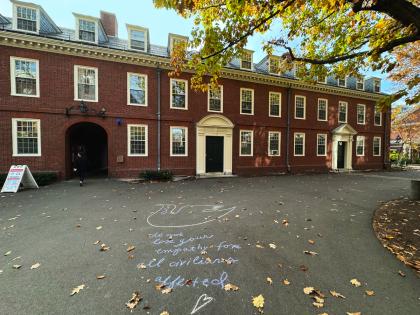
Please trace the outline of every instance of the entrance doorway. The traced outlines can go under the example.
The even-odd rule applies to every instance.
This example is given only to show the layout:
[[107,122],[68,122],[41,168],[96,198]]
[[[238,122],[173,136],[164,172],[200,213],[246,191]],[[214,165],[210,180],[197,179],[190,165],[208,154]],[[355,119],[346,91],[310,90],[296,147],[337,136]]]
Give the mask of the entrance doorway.
[[345,167],[346,146],[346,142],[342,141],[338,141],[337,156],[337,168],[340,169],[344,169]]
[[206,136],[206,173],[223,172],[224,168],[223,164],[224,152],[224,137],[220,136]]
[[106,176],[108,173],[108,152],[107,133],[102,127],[94,123],[86,122],[78,123],[72,126],[67,130],[66,137],[66,168],[67,170],[66,177],[70,178],[74,176],[73,167],[73,163],[78,150],[81,149],[85,152],[87,160],[87,172],[88,176]]

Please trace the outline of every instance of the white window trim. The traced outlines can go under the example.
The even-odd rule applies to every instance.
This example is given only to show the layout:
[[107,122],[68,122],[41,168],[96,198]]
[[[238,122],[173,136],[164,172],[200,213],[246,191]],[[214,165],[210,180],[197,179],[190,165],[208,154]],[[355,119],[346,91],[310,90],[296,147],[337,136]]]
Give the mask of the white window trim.
[[[357,104],[356,107],[356,123],[360,125],[365,125],[366,123],[366,105],[362,104]],[[364,118],[363,123],[359,123],[358,118],[358,108],[359,106],[363,106],[364,110],[363,108],[363,114],[364,112],[363,116]]]
[[[373,82],[373,92],[376,93],[380,93],[381,91],[381,80],[379,79],[374,79]],[[375,91],[375,87],[376,83],[378,83],[379,89],[379,91]]]
[[[148,76],[145,74],[129,72],[127,74],[127,105],[136,106],[147,107],[148,105]],[[130,76],[133,75],[134,75],[142,77],[145,79],[145,103],[143,104],[131,103],[130,100]]]
[[[294,110],[294,119],[296,119],[305,120],[306,118],[306,96],[299,95],[295,95]],[[296,101],[297,97],[302,97],[304,101],[304,114],[303,118],[299,117],[296,116],[296,110],[297,102]]]
[[[188,127],[182,126],[170,126],[170,156],[173,157],[187,157],[188,155]],[[185,131],[185,154],[173,154],[173,143],[172,130],[175,129],[184,129]]]
[[[317,121],[328,121],[328,99],[322,98],[318,98],[317,101]],[[320,100],[324,100],[326,104],[324,105],[326,105],[325,112],[326,112],[325,119],[320,119],[319,116],[319,104],[320,106],[319,102]]]
[[317,83],[326,84],[327,84],[328,77],[326,75],[324,78],[324,81],[319,81],[317,76]]
[[[99,40],[99,30],[98,21],[97,19],[86,16],[81,15],[77,15],[76,17],[75,28],[75,39],[78,41],[93,44],[91,43],[98,44]],[[80,20],[83,20],[96,23],[95,24],[95,40],[94,42],[85,40],[79,38],[79,28]]]
[[[356,78],[356,90],[362,90],[362,92],[365,88],[365,79],[363,78],[360,79]],[[362,88],[360,89],[357,87],[360,82],[362,83]]]
[[[277,131],[269,131],[268,136],[268,156],[281,156],[281,132]],[[270,151],[270,138],[271,134],[278,134],[278,154],[271,154]]]
[[[142,124],[127,124],[127,155],[131,157],[147,157],[148,155],[148,125]],[[144,127],[145,129],[145,152],[146,153],[142,154],[131,153],[131,127]]]
[[[281,117],[282,105],[282,93],[278,92],[269,91],[269,117],[277,117],[277,118]],[[279,115],[272,115],[271,112],[271,106],[270,97],[272,94],[280,96],[279,97]]]
[[[182,110],[188,110],[188,80],[180,79],[172,79],[171,77],[170,82],[170,107],[171,109]],[[173,105],[173,99],[172,86],[172,82],[174,81],[178,81],[185,82],[185,107],[183,108],[175,107],[171,106]]]
[[[148,50],[148,29],[140,26],[138,26],[127,24],[128,40],[128,46],[130,50],[132,50],[142,52],[147,52]],[[145,46],[144,50],[139,49],[131,47],[131,31],[145,32],[144,33]]]
[[248,50],[244,50],[243,53],[249,54],[251,56],[250,60],[251,68],[246,68],[242,67],[242,57],[241,55],[240,62],[240,68],[241,70],[245,70],[252,71],[253,69],[253,51]]
[[[13,96],[30,97],[34,97],[39,98],[40,96],[40,82],[39,75],[40,71],[39,66],[39,60],[34,59],[22,58],[14,56],[10,56],[10,73],[11,91],[11,95]],[[36,63],[36,95],[18,94],[16,92],[16,83],[15,62],[16,60],[20,60],[34,62]]]
[[[38,7],[37,6],[33,6],[28,3],[24,5],[23,5],[15,3],[13,5],[13,13],[12,26],[13,30],[15,30],[21,32],[36,34],[39,34],[40,26],[40,11]],[[37,31],[33,32],[35,31],[22,30],[17,28],[17,9],[18,7],[27,8],[35,10],[37,15],[36,25]]]
[[[374,112],[374,126],[382,126],[382,116],[383,116],[381,111],[377,111],[375,107]],[[376,124],[376,120],[375,117],[378,112],[379,114],[380,120],[380,124]]]
[[347,87],[347,76],[345,76],[344,79],[344,85],[340,85],[340,79],[342,79],[342,77],[337,77],[337,86],[342,87]]
[[[338,114],[338,122],[341,123],[347,123],[348,119],[348,102],[343,101],[339,101]],[[345,121],[340,121],[340,103],[346,104],[346,115],[345,119],[346,117]]]
[[[31,157],[40,157],[41,155],[41,120],[39,119],[23,118],[12,118],[12,142],[13,156],[16,157],[24,157],[22,156]],[[38,153],[36,154],[19,154],[17,148],[17,122],[20,121],[28,121],[37,122],[38,124]]]
[[[94,67],[79,65],[74,65],[74,99],[75,101],[94,102],[98,102],[98,92],[99,88],[98,81],[98,68]],[[95,99],[93,100],[87,100],[78,98],[78,68],[91,69],[95,71]]]
[[[293,149],[294,156],[301,157],[305,156],[305,133],[297,132],[295,132],[294,135],[294,145]],[[303,150],[302,154],[296,154],[296,136],[298,135],[302,135],[303,137]]]
[[[365,156],[365,136],[357,136],[356,139],[356,156],[360,156],[361,157]],[[362,154],[358,154],[357,151],[357,146],[359,145],[357,145],[359,138],[363,140],[363,152]]]
[[[373,136],[372,149],[373,156],[377,156],[375,157],[381,156],[382,147],[381,138],[382,137],[376,137],[378,136],[374,137]],[[379,154],[375,154],[374,149],[374,147],[375,139],[379,139]]]
[[[317,137],[316,142],[317,140],[316,150],[317,156],[327,156],[328,144],[328,140],[327,142],[328,136],[327,134],[319,133],[318,135],[317,133]],[[325,136],[325,145],[324,143],[325,149],[325,153],[323,154],[318,154],[318,146],[319,148],[318,138],[320,135],[323,136]]]
[[219,85],[219,86],[221,93],[221,102],[220,111],[211,110],[210,107],[210,84],[208,88],[207,103],[207,110],[208,112],[223,113],[223,85]]
[[[254,136],[254,131],[252,130],[242,130],[241,128],[239,135],[239,156],[253,156]],[[249,154],[242,154],[241,149],[242,138],[241,136],[243,132],[250,132],[251,134],[251,153]]]
[[[254,101],[255,103],[254,94],[254,89],[246,88],[240,88],[240,114],[243,115],[254,115]],[[245,90],[251,91],[252,99],[252,112],[250,113],[243,113],[242,110],[242,91],[247,91]]]

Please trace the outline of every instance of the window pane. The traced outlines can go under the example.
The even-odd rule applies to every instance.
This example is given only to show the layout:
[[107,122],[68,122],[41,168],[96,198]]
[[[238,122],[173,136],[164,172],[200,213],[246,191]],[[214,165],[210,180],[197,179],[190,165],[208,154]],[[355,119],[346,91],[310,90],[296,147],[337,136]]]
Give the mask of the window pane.
[[339,122],[346,122],[347,120],[347,104],[343,102],[340,102],[339,105]]
[[171,134],[172,140],[172,154],[175,155],[185,155],[186,153],[186,129],[184,128],[173,128],[171,129],[172,135]]
[[302,97],[296,97],[295,100],[295,117],[298,118],[304,118],[305,116],[305,99]]
[[144,126],[130,126],[130,153],[133,154],[146,154],[146,127]]
[[317,140],[317,151],[318,155],[325,155],[326,153],[326,136],[324,135],[318,135]]
[[279,142],[280,138],[280,134],[276,132],[273,132],[269,133],[269,154],[272,155],[279,155],[280,153]]
[[275,93],[271,93],[269,94],[270,110],[270,115],[273,116],[280,116],[280,94]]
[[36,62],[32,61],[22,60],[15,60],[15,76],[16,94],[31,95],[37,95],[36,86],[37,71]]
[[217,111],[220,112],[221,110],[221,97],[222,99],[221,91],[221,87],[218,87],[214,88],[210,88],[209,91],[209,110],[213,111]]
[[361,105],[357,105],[357,122],[360,124],[364,124],[365,122],[365,107]]
[[17,131],[16,129],[17,141],[17,154],[38,154],[38,123],[35,121],[17,121],[16,125]]
[[177,80],[172,80],[172,107],[181,108],[185,108],[186,106],[186,82]]
[[253,91],[251,90],[241,90],[242,100],[241,109],[241,113],[250,114],[252,114],[253,93]]
[[95,22],[79,19],[79,39],[82,40],[87,41],[94,42],[96,41],[95,36]]
[[364,137],[360,136],[357,137],[356,146],[356,154],[359,155],[363,156],[364,154]]
[[78,98],[84,100],[95,100],[96,98],[96,71],[93,69],[83,68],[79,67],[78,70]]
[[374,120],[374,124],[377,125],[381,125],[381,123],[382,113],[378,111],[375,110]]
[[133,74],[130,74],[129,80],[130,86],[130,103],[133,104],[142,104],[142,105],[146,104],[146,80],[144,76],[137,75]]
[[274,74],[278,74],[279,72],[279,60],[272,58],[270,58],[269,65],[269,72]]
[[326,120],[326,112],[327,104],[326,100],[320,99],[318,101],[318,120]]
[[132,29],[130,33],[131,35],[131,48],[144,51],[145,49],[145,38],[146,36],[144,31],[133,30]]
[[241,139],[241,155],[251,155],[252,153],[252,132],[246,131],[242,131],[240,135]]
[[304,149],[304,139],[302,135],[298,134],[299,135],[295,135],[295,155],[303,155]]
[[21,30],[29,31],[33,32],[37,32],[37,11],[34,9],[23,7],[17,7],[17,28]]

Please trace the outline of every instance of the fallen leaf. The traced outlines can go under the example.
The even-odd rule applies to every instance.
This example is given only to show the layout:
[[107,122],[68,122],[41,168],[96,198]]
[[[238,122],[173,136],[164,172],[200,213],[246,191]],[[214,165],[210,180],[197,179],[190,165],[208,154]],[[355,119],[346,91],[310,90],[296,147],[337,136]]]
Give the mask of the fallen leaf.
[[12,252],[13,251],[9,251],[5,253],[4,256],[7,256],[11,254]]
[[356,287],[362,286],[361,285],[361,283],[356,279],[352,279],[351,278],[350,283]]
[[316,303],[322,304],[324,303],[324,299],[319,297],[320,296],[315,295],[311,297],[315,300]]
[[101,230],[102,228],[102,226],[98,226],[97,228],[96,226],[96,230]]
[[288,220],[287,219],[283,219],[282,222],[283,225],[287,227],[289,224]]
[[264,306],[264,298],[261,294],[256,297],[253,297],[252,302],[254,306],[255,307],[260,309],[260,313],[261,311],[261,310]]
[[332,296],[334,297],[341,298],[346,299],[344,298],[346,297],[341,294],[335,291],[331,291],[331,290],[329,291]]
[[367,296],[374,296],[375,294],[376,293],[372,290],[366,290],[365,292]]
[[271,278],[269,277],[266,278],[266,279],[269,284],[272,285],[273,282]]
[[140,293],[137,291],[135,291],[132,295],[131,299],[126,303],[126,307],[130,309],[134,309],[138,304],[141,300]]
[[347,315],[361,315],[361,312],[346,312]]
[[318,255],[318,253],[313,251],[309,251],[305,250],[304,252],[305,254],[313,256]]
[[135,248],[136,247],[132,245],[127,248],[127,252],[133,251]]
[[323,303],[314,302],[312,303],[313,305],[314,306],[318,308],[322,308],[324,306]]
[[315,241],[310,239],[309,241],[308,239],[308,243],[313,245],[314,243],[315,245]]
[[146,269],[146,265],[143,263],[141,263],[137,265],[137,268],[140,269]]
[[225,285],[224,288],[225,291],[238,291],[239,289],[239,287],[235,285],[229,283]]
[[308,267],[304,265],[301,265],[300,268],[301,271],[306,272],[308,269]]
[[314,290],[314,287],[305,287],[303,290],[306,295],[307,295],[311,294]]
[[100,242],[100,240],[98,240],[94,242],[93,245],[98,245]]
[[105,275],[99,275],[95,277],[97,278],[96,279],[100,280],[105,278]]
[[107,251],[111,248],[110,247],[103,243],[104,244],[101,244],[100,252],[101,251]]
[[83,284],[80,285],[74,288],[71,292],[70,296],[72,296],[80,292],[80,290],[84,289],[85,287],[85,285]]
[[40,263],[36,263],[34,264],[30,267],[31,271],[33,269],[38,269],[36,268],[40,267]]
[[162,289],[161,292],[163,294],[168,294],[172,292],[172,288],[164,288],[166,289]]
[[23,266],[21,265],[16,265],[18,264],[12,266],[14,267],[12,268],[17,269],[19,269]]
[[401,277],[405,277],[407,275],[405,273],[400,270],[399,269],[398,273]]
[[284,285],[290,285],[290,281],[288,279],[284,279],[283,282]]
[[275,249],[278,247],[274,244],[270,243],[269,246],[270,248]]
[[160,315],[171,315],[166,311],[162,311],[164,312],[160,313]]
[[259,248],[264,248],[264,247],[258,244],[256,244],[256,247]]

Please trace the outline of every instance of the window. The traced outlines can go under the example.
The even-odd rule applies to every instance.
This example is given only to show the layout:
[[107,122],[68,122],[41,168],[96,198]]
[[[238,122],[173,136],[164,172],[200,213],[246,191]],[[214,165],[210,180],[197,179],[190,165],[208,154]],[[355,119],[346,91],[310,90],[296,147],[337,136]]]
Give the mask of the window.
[[171,138],[170,139],[170,155],[173,156],[187,156],[188,154],[188,147],[187,149],[188,141],[188,128],[186,127],[170,127]]
[[209,86],[208,93],[208,111],[213,112],[223,112],[223,86],[221,86],[213,87]]
[[128,156],[148,156],[148,125],[137,125],[127,124],[128,138]]
[[147,52],[147,30],[139,27],[129,26],[128,25],[129,37],[129,48],[135,50],[141,51],[143,52]]
[[337,78],[337,82],[338,86],[342,87],[346,87],[346,79],[345,77],[343,78]]
[[317,156],[326,156],[327,154],[327,134],[318,134],[317,137]]
[[21,119],[12,119],[13,151],[13,156],[41,156],[41,140],[40,119]]
[[327,121],[328,101],[327,99],[320,99],[319,97],[318,102],[318,121]]
[[381,88],[381,81],[379,79],[375,79],[373,82],[373,88],[374,92],[379,93]]
[[381,126],[382,124],[382,113],[379,109],[378,111],[375,107],[374,118],[374,125],[377,126]]
[[82,41],[92,42],[95,43],[97,42],[96,21],[92,21],[83,19],[78,19],[78,39]]
[[253,115],[254,107],[254,90],[252,89],[240,88],[241,95],[240,99],[241,103],[241,108],[240,113],[243,114]]
[[280,63],[279,59],[274,57],[270,57],[269,60],[269,73],[272,74],[279,74],[279,69]]
[[38,33],[39,28],[38,25],[38,10],[34,8],[20,6],[16,6],[15,13],[16,18],[15,27],[16,29],[25,31],[30,32]]
[[18,57],[10,57],[11,77],[11,95],[17,96],[38,97],[40,96],[39,85],[39,64],[38,60],[17,58]]
[[295,119],[305,119],[306,112],[305,107],[306,109],[306,97],[296,95],[295,98]]
[[169,34],[169,52],[170,50],[171,54],[174,49],[175,48],[182,45],[186,45],[188,42],[188,37],[182,36],[181,35]]
[[281,133],[279,132],[269,132],[268,141],[268,155],[271,156],[280,156],[280,149],[281,137]]
[[357,136],[356,141],[356,156],[364,156],[365,146],[365,137],[363,136]]
[[340,101],[339,104],[339,115],[338,119],[339,123],[347,123],[347,102]]
[[252,70],[252,52],[248,51],[244,51],[241,56],[241,62],[240,67],[241,69]]
[[381,138],[379,137],[374,137],[373,140],[373,156],[381,156]]
[[253,154],[253,131],[249,131],[241,130],[240,133],[240,156],[252,156]]
[[281,93],[271,92],[269,92],[269,116],[274,117],[281,117]]
[[364,78],[357,78],[356,83],[356,89],[359,90],[364,90]]
[[295,133],[294,136],[294,156],[304,156],[305,154],[305,134],[303,133]]
[[188,81],[184,80],[176,79],[172,79],[170,80],[171,84],[171,98],[170,102],[171,102],[170,108],[177,109],[184,109],[184,110],[188,109],[188,97],[187,93],[188,89]]
[[127,99],[128,105],[132,105],[147,106],[147,75],[132,73],[128,73],[128,96],[127,94],[128,100]]
[[98,69],[96,68],[80,66],[74,66],[75,90],[75,100],[80,100],[96,102],[98,101]]
[[362,104],[357,104],[357,124],[361,124],[364,125],[365,123],[365,110],[366,106]]
[[327,76],[318,76],[317,79],[318,83],[327,84]]

